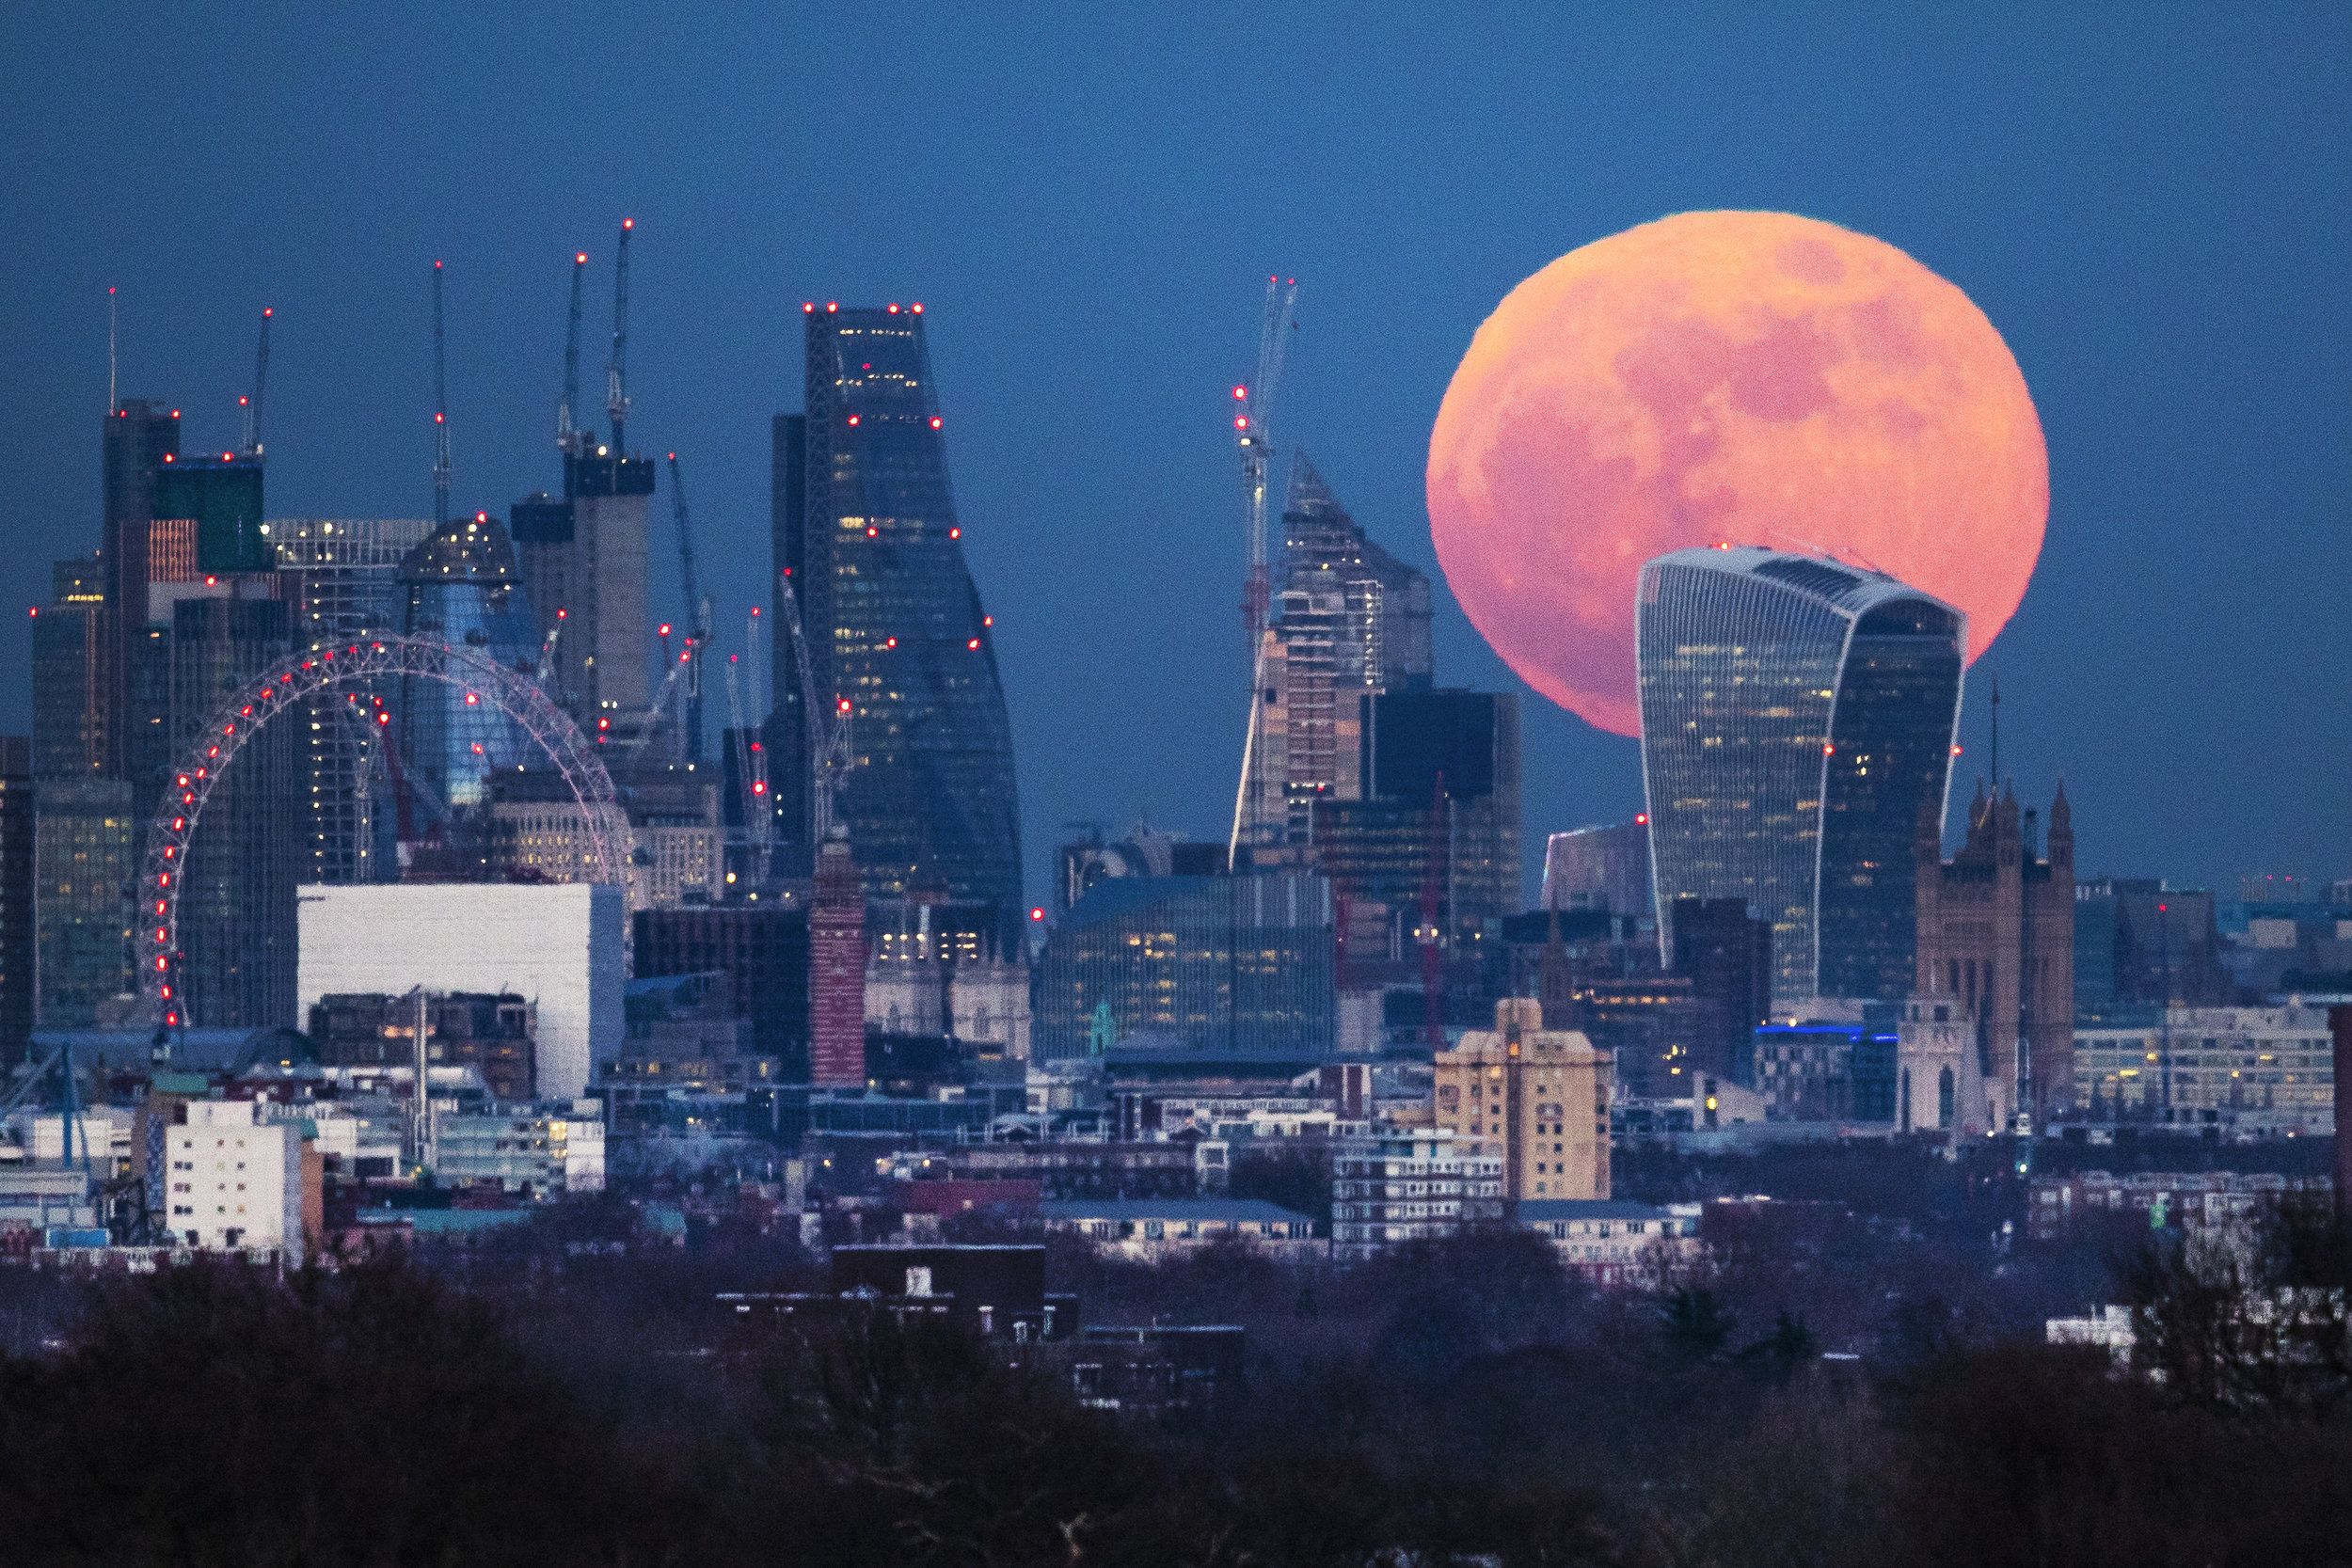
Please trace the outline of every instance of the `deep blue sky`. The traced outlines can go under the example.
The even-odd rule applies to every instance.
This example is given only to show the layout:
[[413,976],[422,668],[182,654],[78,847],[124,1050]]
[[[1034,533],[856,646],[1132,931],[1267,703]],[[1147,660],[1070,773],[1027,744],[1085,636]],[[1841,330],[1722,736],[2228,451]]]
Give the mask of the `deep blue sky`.
[[[21,604],[45,598],[49,561],[96,544],[107,285],[120,286],[122,391],[177,404],[191,449],[233,443],[259,308],[278,309],[268,409],[269,511],[280,516],[430,514],[430,261],[447,261],[456,502],[498,507],[557,478],[551,437],[569,255],[589,249],[597,296],[587,380],[600,388],[614,226],[633,215],[631,436],[650,451],[676,449],[734,627],[768,568],[769,415],[798,408],[802,300],[925,301],[961,521],[1009,688],[1033,894],[1062,823],[1088,817],[1221,834],[1240,738],[1239,502],[1226,418],[1269,271],[1300,277],[1301,312],[1279,422],[1382,543],[1437,576],[1421,490],[1429,422],[1470,334],[1518,280],[1575,245],[1679,209],[1781,207],[1893,242],[1967,291],[2010,341],[2046,426],[2054,492],[2047,546],[2022,610],[1972,678],[1965,739],[1982,756],[1982,671],[2001,673],[2004,764],[2036,799],[2065,773],[2086,867],[2234,885],[2249,871],[2352,876],[2345,829],[2352,707],[2346,699],[2347,281],[2352,12],[2339,6],[1669,8],[1355,8],[474,5],[10,7],[0,20],[0,412],[19,458],[7,502],[8,581]],[[1638,751],[1526,695],[1529,837],[1638,808]],[[1441,591],[1440,680],[1517,685]],[[655,601],[677,614],[664,488]],[[25,619],[0,615],[0,669],[26,668]],[[28,724],[27,680],[0,683],[0,727]]]

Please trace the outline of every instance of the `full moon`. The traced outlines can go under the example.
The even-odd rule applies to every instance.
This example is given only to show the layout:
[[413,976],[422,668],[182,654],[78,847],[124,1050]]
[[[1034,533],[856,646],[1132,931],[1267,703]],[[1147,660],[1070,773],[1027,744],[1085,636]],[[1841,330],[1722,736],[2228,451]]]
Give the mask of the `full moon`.
[[1997,330],[1960,289],[1884,242],[1824,222],[1779,213],[1715,212],[1674,215],[1577,248],[1518,285],[1477,331],[1445,394],[1432,435],[1425,487],[1436,549],[1449,584],[1480,633],[1530,686],[1604,730],[1638,736],[1634,626],[1637,575],[1645,561],[1680,547],[1733,543],[1822,554],[1883,572],[1967,611],[1972,662],[2016,610],[2040,553],[2048,510],[2047,450],[2024,378]]

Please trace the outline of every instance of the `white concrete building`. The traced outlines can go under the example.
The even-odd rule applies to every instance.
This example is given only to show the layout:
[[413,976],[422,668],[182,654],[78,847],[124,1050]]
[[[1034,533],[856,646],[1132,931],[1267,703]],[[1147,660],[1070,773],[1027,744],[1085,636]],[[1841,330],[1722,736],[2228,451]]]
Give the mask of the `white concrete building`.
[[1522,1201],[1517,1209],[1520,1227],[1549,1239],[1564,1264],[1602,1288],[1648,1283],[1663,1266],[1695,1258],[1701,1246],[1697,1234],[1703,1206],[1693,1203],[1657,1207],[1625,1199]]
[[1102,1250],[1147,1262],[1223,1243],[1239,1242],[1278,1257],[1295,1259],[1320,1253],[1327,1244],[1314,1239],[1311,1218],[1257,1199],[1098,1198],[1041,1202],[1038,1210],[1045,1229],[1085,1236]]
[[190,1246],[214,1250],[279,1248],[288,1261],[298,1261],[302,1251],[302,1138],[297,1124],[258,1120],[256,1102],[247,1101],[190,1101],[185,1124],[169,1128],[166,1136],[167,1227]]
[[537,1008],[536,1092],[543,1099],[573,1100],[587,1091],[593,1063],[617,1053],[624,1039],[625,913],[622,889],[605,884],[555,885],[451,883],[304,887],[300,892],[298,1004],[302,1017],[325,994],[404,993],[414,988],[520,994]]
[[2332,1131],[2334,1097],[2332,1042],[2325,1006],[2290,1006],[2279,1007],[2170,1007],[2153,1023],[2127,1027],[2084,1026],[2074,1031],[2074,1105],[2093,1119],[2228,1127],[2251,1133],[2323,1135]]

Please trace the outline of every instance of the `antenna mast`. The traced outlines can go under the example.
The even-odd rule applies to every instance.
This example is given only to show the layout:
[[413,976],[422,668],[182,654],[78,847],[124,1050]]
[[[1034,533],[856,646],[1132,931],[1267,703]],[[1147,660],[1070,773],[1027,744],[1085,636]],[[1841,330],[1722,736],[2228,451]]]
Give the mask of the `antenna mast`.
[[437,260],[434,274],[434,340],[436,407],[435,509],[434,519],[437,531],[449,521],[449,497],[451,467],[446,414],[444,358],[443,263]]
[[557,446],[567,456],[578,456],[582,443],[581,434],[574,427],[574,409],[580,404],[579,368],[584,268],[588,258],[585,252],[575,253],[569,305],[563,391],[557,417]]
[[612,355],[608,375],[608,413],[611,428],[611,450],[616,459],[625,458],[624,433],[629,404],[625,392],[628,261],[628,241],[634,219],[625,219],[620,230],[616,268],[614,324]]
[[269,328],[274,310],[265,307],[262,316],[253,390],[249,397],[239,401],[244,406],[244,425],[241,451],[246,457],[258,459],[262,456],[261,421],[269,356]]
[[117,288],[111,285],[108,290],[109,301],[109,393],[107,415],[111,418],[119,406],[117,363]]

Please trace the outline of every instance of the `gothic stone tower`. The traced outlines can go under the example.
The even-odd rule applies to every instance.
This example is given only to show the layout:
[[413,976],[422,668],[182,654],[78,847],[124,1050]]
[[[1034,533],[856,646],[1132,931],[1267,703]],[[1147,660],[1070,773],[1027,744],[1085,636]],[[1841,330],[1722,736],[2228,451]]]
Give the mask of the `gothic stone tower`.
[[1988,799],[1981,784],[1969,806],[1966,840],[1949,863],[1941,859],[1940,827],[1931,813],[1922,813],[1917,845],[1917,995],[1961,998],[1976,1021],[1979,1065],[1996,1123],[2021,1108],[2042,1119],[2072,1106],[2074,836],[2062,782],[2051,805],[2046,860],[2034,854],[2031,811],[2022,815],[2012,791]]

